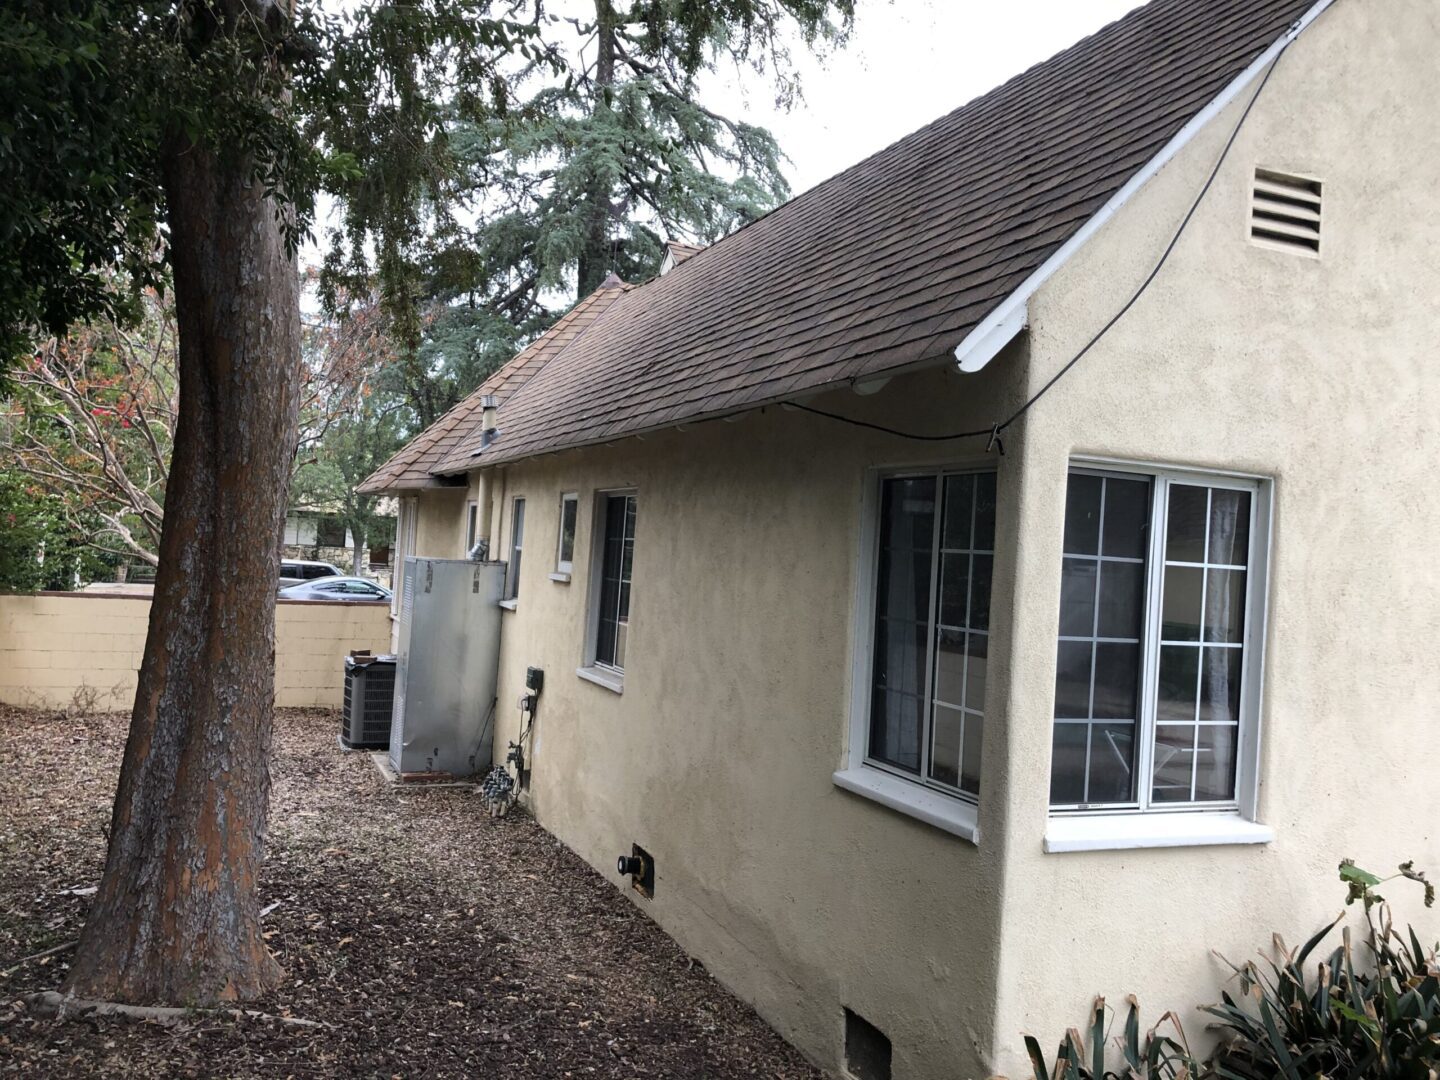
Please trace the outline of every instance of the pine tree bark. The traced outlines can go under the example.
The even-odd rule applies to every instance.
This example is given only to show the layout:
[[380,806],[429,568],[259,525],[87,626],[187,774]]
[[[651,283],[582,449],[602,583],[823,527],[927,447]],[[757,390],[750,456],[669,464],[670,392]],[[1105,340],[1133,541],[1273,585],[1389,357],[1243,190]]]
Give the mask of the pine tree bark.
[[[578,261],[578,301],[597,289],[612,269],[612,254],[610,248],[611,206],[612,190],[605,177],[597,176],[591,178],[585,206],[586,234]],[[597,54],[593,79],[598,89],[594,108],[596,112],[611,109],[607,96],[615,82],[617,52],[615,37],[618,19],[610,0],[596,0],[596,44]]]
[[169,215],[179,342],[179,409],[150,624],[111,826],[107,864],[64,989],[79,996],[129,1003],[189,1005],[252,999],[276,984],[282,972],[261,938],[257,884],[264,851],[274,697],[274,620],[277,568],[298,419],[300,325],[296,274],[280,230],[276,204],[248,180],[245,165],[182,141],[168,148],[162,168]]

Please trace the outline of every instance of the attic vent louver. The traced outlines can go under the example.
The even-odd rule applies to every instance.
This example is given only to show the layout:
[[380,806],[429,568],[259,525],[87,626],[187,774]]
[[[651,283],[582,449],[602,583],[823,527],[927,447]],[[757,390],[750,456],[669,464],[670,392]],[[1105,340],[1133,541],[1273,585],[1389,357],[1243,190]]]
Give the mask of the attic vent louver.
[[1264,246],[1314,256],[1320,253],[1322,185],[1320,181],[1292,176],[1257,168],[1254,183],[1250,225],[1251,239]]

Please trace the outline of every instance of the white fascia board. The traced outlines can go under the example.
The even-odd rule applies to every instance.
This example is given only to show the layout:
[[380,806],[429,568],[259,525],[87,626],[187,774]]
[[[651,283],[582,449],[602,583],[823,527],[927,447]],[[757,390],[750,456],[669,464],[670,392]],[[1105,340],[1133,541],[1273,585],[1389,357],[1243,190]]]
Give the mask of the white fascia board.
[[1031,297],[1152,178],[1272,63],[1286,46],[1300,35],[1335,0],[1319,0],[1308,11],[1189,122],[1050,257],[981,321],[953,351],[960,371],[973,374],[984,368],[1028,323],[1028,304]]

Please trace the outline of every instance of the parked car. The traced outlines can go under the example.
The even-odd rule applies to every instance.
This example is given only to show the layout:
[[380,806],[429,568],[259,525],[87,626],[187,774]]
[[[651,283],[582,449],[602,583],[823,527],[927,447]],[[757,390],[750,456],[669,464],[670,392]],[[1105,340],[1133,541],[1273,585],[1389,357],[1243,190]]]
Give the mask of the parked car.
[[298,560],[282,560],[280,567],[279,586],[283,588],[324,577],[344,576],[344,572],[333,564],[326,562]]
[[279,592],[279,598],[294,600],[385,601],[391,600],[391,591],[363,578],[348,576],[327,576],[282,588]]

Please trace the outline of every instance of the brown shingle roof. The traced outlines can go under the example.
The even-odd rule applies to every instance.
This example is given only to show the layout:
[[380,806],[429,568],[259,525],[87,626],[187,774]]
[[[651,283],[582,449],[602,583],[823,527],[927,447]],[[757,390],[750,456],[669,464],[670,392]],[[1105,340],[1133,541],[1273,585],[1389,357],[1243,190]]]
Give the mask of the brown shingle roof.
[[674,265],[678,265],[703,250],[705,246],[675,241],[667,241],[666,246],[667,252]]
[[628,287],[612,274],[601,286],[577,304],[544,333],[493,374],[478,388],[423,431],[356,488],[362,495],[438,486],[432,471],[479,425],[481,398],[493,393],[501,405],[557,355],[590,327]]
[[[483,455],[486,464],[597,442],[800,394],[943,357],[1089,219],[1191,120],[1312,6],[1313,0],[1153,0],[1150,4],[833,178],[615,302],[600,327],[561,353],[510,399],[501,412],[501,436]],[[474,468],[477,436],[460,440],[438,471]]]

